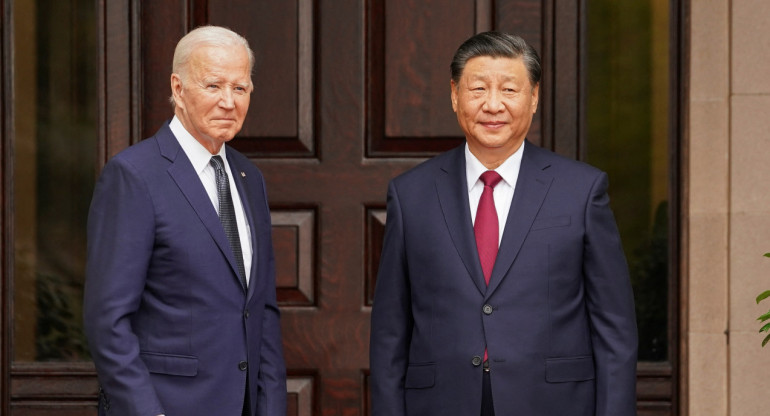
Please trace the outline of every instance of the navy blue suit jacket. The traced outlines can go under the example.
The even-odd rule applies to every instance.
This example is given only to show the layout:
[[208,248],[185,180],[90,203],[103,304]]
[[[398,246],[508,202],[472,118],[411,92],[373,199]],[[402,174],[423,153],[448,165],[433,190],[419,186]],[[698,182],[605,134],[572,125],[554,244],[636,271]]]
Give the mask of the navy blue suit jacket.
[[246,386],[250,389],[252,414],[263,416],[285,415],[286,406],[286,382],[275,288],[275,276],[270,217],[263,176],[246,157],[229,147],[225,149],[251,232],[254,255],[248,292],[240,284],[236,263],[216,211],[189,159],[166,124],[153,136],[123,151],[107,163],[95,188],[88,221],[88,254],[84,304],[84,322],[90,349],[111,415],[172,416],[240,415]]
[[485,283],[476,248],[468,198],[464,152],[462,146],[430,160],[394,179],[389,185],[386,229],[373,307],[370,349],[373,416],[457,416],[478,415],[481,407],[482,366],[480,358],[488,348],[495,415],[578,416],[635,416],[635,379],[637,340],[633,297],[625,258],[607,194],[607,176],[603,172],[525,142],[520,172],[489,287]]

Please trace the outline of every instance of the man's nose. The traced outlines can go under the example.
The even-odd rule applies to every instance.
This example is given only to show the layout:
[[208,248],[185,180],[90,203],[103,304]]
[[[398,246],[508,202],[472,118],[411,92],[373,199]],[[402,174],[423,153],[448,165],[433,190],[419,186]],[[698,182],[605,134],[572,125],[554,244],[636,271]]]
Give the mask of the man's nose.
[[228,88],[223,88],[220,97],[220,106],[224,107],[229,109],[234,108],[234,95],[232,90]]
[[502,107],[501,95],[499,91],[493,89],[488,92],[485,102],[483,110],[489,112],[494,113],[499,112]]

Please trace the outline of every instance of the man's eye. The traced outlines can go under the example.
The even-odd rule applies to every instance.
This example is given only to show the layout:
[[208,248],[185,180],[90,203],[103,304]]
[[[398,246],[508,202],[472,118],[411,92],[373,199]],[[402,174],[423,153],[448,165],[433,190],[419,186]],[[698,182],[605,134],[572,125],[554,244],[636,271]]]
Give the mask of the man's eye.
[[218,85],[214,84],[209,84],[207,87],[207,88],[212,89],[218,89]]

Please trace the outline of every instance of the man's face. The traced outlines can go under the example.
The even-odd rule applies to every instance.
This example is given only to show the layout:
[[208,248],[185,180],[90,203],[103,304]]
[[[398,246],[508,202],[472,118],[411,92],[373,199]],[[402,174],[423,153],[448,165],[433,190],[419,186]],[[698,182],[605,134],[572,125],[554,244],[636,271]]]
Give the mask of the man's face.
[[188,132],[213,154],[218,152],[222,145],[233,138],[241,129],[249,106],[252,87],[250,74],[248,53],[242,45],[222,47],[206,46],[198,47],[193,51],[188,64],[186,74],[172,74],[171,79],[173,97],[176,104],[175,113]]
[[457,116],[459,124],[465,134],[468,145],[472,153],[484,163],[488,161],[501,162],[516,151],[523,142],[527,134],[538,104],[538,86],[531,85],[526,68],[521,58],[512,58],[481,56],[468,60],[457,85],[452,80],[451,87],[452,106]]

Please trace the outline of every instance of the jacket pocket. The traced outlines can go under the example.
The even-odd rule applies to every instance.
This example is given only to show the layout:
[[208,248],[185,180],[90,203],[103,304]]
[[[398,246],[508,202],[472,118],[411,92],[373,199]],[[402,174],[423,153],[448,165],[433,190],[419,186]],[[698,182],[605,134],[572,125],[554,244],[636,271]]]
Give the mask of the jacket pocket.
[[193,356],[167,354],[159,353],[142,352],[140,357],[148,369],[150,373],[162,374],[180,376],[187,376],[191,377],[197,375],[198,369],[198,358]]
[[435,363],[427,363],[425,364],[413,364],[408,366],[405,378],[405,388],[410,389],[428,388],[434,386],[435,382]]
[[592,356],[581,356],[579,357],[574,357],[554,358],[546,359],[545,363],[546,367],[546,381],[551,383],[582,381],[594,379],[595,375],[594,361]]
[[537,230],[558,227],[570,226],[571,222],[571,218],[567,215],[563,215],[565,216],[560,216],[543,218],[539,218],[534,221],[531,230]]

